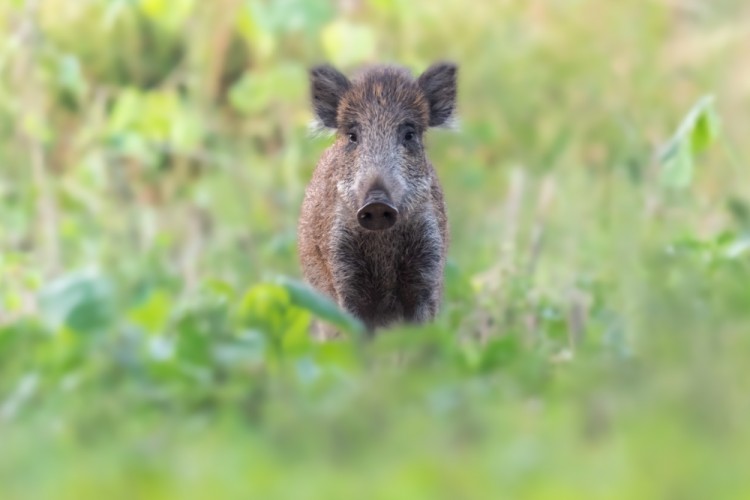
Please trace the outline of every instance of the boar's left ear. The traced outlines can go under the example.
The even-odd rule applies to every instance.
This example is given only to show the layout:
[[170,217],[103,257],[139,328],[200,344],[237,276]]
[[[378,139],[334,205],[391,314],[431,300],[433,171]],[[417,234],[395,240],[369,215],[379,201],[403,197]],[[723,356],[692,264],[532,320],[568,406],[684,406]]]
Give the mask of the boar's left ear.
[[343,94],[351,85],[348,79],[341,73],[330,65],[322,65],[310,69],[311,98],[314,112],[317,118],[323,126],[330,128],[337,128],[337,112],[339,103]]
[[430,108],[429,126],[437,126],[446,125],[453,116],[455,110],[456,98],[456,85],[457,65],[450,63],[444,62],[435,64],[428,68],[418,79],[418,83],[427,98]]

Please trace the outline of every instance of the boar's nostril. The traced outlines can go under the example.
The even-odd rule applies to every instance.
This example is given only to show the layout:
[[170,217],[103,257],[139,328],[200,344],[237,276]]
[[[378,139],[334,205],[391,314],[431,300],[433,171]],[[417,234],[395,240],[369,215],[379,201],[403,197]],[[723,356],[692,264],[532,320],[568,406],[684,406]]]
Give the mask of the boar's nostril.
[[374,231],[384,230],[390,228],[396,223],[398,216],[398,210],[386,202],[376,201],[364,205],[358,212],[357,216],[360,226],[366,229]]

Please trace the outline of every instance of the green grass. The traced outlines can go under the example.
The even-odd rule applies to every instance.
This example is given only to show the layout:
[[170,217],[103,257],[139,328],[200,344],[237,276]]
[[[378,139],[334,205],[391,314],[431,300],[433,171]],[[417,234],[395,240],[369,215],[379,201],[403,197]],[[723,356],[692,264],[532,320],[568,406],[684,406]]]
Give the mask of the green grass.
[[[0,496],[4,498],[608,498],[744,498],[748,489],[750,308],[750,184],[748,178],[750,86],[745,66],[750,9],[741,2],[564,1],[489,2],[372,0],[352,3],[285,1],[12,1],[0,6],[0,417]],[[459,62],[459,130],[429,132],[428,149],[444,184],[452,234],[443,311],[433,325],[387,330],[371,340],[361,338],[357,324],[300,284],[294,229],[304,187],[329,138],[308,135],[307,66],[327,59],[348,71],[366,62],[394,61],[418,71],[443,57]],[[313,343],[306,332],[314,317],[338,323],[348,334],[341,342]]]

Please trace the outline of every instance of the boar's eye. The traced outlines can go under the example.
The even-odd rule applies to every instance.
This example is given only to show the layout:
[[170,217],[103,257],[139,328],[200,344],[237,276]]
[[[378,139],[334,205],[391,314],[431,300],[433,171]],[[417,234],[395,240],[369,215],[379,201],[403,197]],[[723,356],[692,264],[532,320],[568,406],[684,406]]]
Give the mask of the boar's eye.
[[356,133],[355,132],[351,132],[347,134],[347,135],[351,143],[357,143],[358,141],[358,137]]
[[402,143],[407,145],[413,142],[416,138],[416,132],[413,126],[405,126],[401,132]]

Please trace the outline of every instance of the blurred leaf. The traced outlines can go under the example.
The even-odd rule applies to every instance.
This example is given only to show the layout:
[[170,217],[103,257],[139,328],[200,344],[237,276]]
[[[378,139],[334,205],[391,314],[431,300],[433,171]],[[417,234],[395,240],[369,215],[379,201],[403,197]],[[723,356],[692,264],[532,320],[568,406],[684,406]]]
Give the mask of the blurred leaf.
[[246,2],[245,7],[241,10],[237,20],[237,28],[239,32],[258,57],[264,59],[272,55],[277,45],[277,40],[273,33],[264,27],[259,17],[256,13],[259,2]]
[[306,92],[307,80],[304,68],[298,65],[282,64],[261,72],[247,72],[230,88],[229,98],[231,103],[237,110],[247,114],[260,112],[274,102],[292,102],[302,97]]
[[232,86],[229,93],[229,100],[233,107],[239,111],[249,114],[261,111],[269,104],[274,94],[273,87],[269,84],[269,80],[258,74],[255,75],[250,72],[246,72],[237,83]]
[[457,352],[459,361],[470,371],[475,371],[482,365],[482,350],[480,345],[476,342],[471,341],[461,343]]
[[376,39],[374,31],[366,25],[355,24],[344,20],[338,20],[327,26],[322,33],[322,42],[327,58],[335,65],[345,67],[364,62],[374,58],[376,49]]
[[54,136],[49,124],[45,117],[40,116],[36,113],[27,112],[21,116],[20,123],[20,129],[31,138],[43,143],[49,142]]
[[156,290],[151,292],[143,302],[129,311],[128,316],[131,321],[145,330],[150,333],[162,333],[166,327],[173,306],[171,298],[164,290]]
[[281,286],[270,284],[258,284],[249,289],[241,300],[240,311],[246,319],[250,320],[254,324],[261,324],[268,327],[271,331],[278,332],[283,327],[283,318],[291,303],[288,292]]
[[63,92],[63,98],[70,101],[75,105],[79,104],[82,99],[84,99],[88,87],[83,75],[79,59],[76,56],[68,54],[58,59],[58,82],[60,90]]
[[179,151],[190,150],[198,146],[203,133],[201,122],[190,107],[180,97],[176,91],[166,90],[143,92],[133,88],[127,88],[118,94],[106,128],[110,139],[122,146],[140,143],[140,148],[147,145],[142,141],[147,141],[154,145],[166,144],[172,149]]
[[725,257],[729,259],[735,259],[741,256],[745,255],[750,254],[750,236],[745,236],[747,237],[737,239],[726,245],[724,252]]
[[143,107],[141,94],[134,88],[126,88],[119,92],[115,99],[113,109],[110,114],[108,123],[109,127],[112,132],[120,132],[125,131],[132,126],[132,124],[136,123]]
[[42,313],[49,322],[55,325],[64,325],[77,332],[84,333],[98,332],[110,325],[114,319],[115,307],[113,290],[110,281],[93,269],[69,274],[54,281],[45,286],[39,293],[39,305]]
[[236,291],[232,285],[227,281],[216,278],[208,278],[203,282],[203,287],[210,292],[228,301],[234,298],[236,294]]
[[260,332],[253,330],[246,330],[237,335],[235,339],[231,342],[224,342],[215,346],[213,354],[217,362],[223,365],[232,366],[260,365],[265,361],[266,341],[264,337]]
[[195,4],[195,0],[139,0],[140,7],[147,17],[167,29],[172,30],[177,30],[183,27],[191,13]]
[[680,189],[688,187],[691,183],[693,176],[694,166],[693,157],[689,143],[682,141],[675,143],[675,148],[668,156],[663,159],[663,166],[661,176],[661,184],[665,187]]
[[730,197],[727,203],[730,212],[739,225],[746,231],[750,232],[750,205],[745,201],[736,197]]
[[709,148],[719,136],[719,120],[716,110],[713,96],[708,96],[698,103],[700,110],[697,115],[691,139],[691,145],[693,154],[698,154]]
[[349,333],[353,333],[359,335],[363,334],[365,330],[364,325],[358,320],[341,309],[331,300],[310,287],[304,283],[287,278],[281,278],[279,281],[284,288],[288,292],[292,302],[296,305],[312,312],[318,317]]
[[104,17],[103,26],[108,30],[112,28],[121,16],[131,4],[132,0],[110,0],[107,5],[107,9],[104,13],[103,19]]
[[265,2],[258,0],[249,0],[247,4],[249,13],[257,25],[263,30],[278,36],[286,33],[304,30],[310,33],[316,32],[322,25],[334,15],[335,11],[331,2],[325,1],[291,0],[275,0],[271,2]]
[[713,96],[704,96],[691,109],[680,124],[676,132],[664,148],[659,158],[662,164],[661,182],[664,187],[679,189],[688,187],[692,181],[694,168],[694,157],[708,148],[718,136],[718,119],[715,109]]
[[23,407],[34,394],[38,387],[39,383],[39,374],[32,372],[25,375],[21,378],[12,393],[0,403],[0,422],[10,419],[17,414],[19,410]]
[[356,367],[358,359],[352,343],[342,342],[324,342],[316,345],[316,358],[322,365],[329,366],[336,366],[350,370]]
[[292,300],[290,292],[282,285],[266,283],[255,286],[248,291],[242,299],[239,309],[240,315],[245,325],[251,328],[259,329],[269,336],[277,353],[284,353],[297,352],[306,346],[309,341],[309,314],[306,310],[302,309]]
[[179,311],[175,313],[174,326],[169,329],[176,334],[176,351],[178,359],[193,366],[210,367],[214,361],[212,355],[212,347],[215,343],[230,340],[236,327],[230,321],[229,307],[225,303],[216,301],[214,297],[208,297],[200,295],[191,300],[181,303]]
[[488,342],[483,348],[481,354],[481,358],[478,362],[478,367],[480,371],[487,372],[503,367],[519,357],[521,349],[518,335],[511,334],[509,333],[493,339]]

